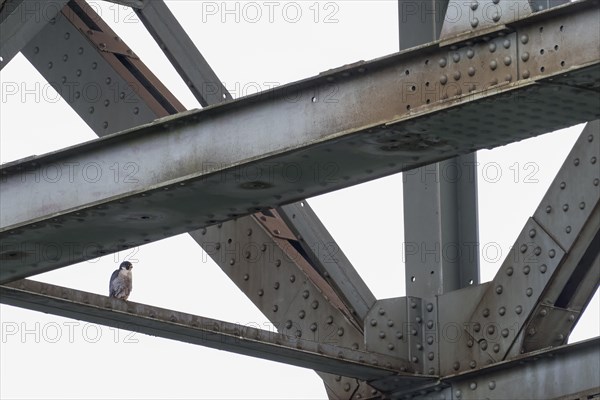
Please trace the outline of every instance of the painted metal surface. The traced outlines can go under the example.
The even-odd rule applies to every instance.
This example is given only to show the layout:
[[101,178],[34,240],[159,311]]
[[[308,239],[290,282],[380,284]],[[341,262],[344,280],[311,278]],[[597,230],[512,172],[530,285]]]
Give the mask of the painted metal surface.
[[[503,69],[513,67],[513,55],[522,38],[517,31],[509,37],[501,37],[450,53],[434,45],[333,71],[265,93],[165,119],[149,125],[47,155],[1,166],[2,246],[24,245],[20,258],[7,263],[0,278],[3,282],[163,238],[249,213],[266,206],[283,204],[481,148],[489,148],[597,117],[600,101],[594,88],[599,70],[600,50],[573,53],[568,68],[553,64],[526,79],[498,86],[498,82],[517,78]],[[398,87],[414,90],[407,82],[446,82],[469,74],[472,53],[493,66],[499,56],[503,67],[491,68],[481,80],[484,90],[456,96],[460,85],[436,98],[405,97]],[[569,17],[574,24],[586,22],[589,41],[598,40],[598,10],[592,0],[535,14],[535,20]],[[58,249],[52,259],[36,259],[27,248],[51,245]],[[353,112],[367,98],[384,105],[365,113]],[[556,110],[558,98],[565,105],[546,119],[533,118],[545,108]],[[557,31],[541,38],[550,44],[570,30]],[[133,169],[115,177],[114,164],[121,168],[125,159]],[[334,88],[337,102],[327,103],[324,88]],[[119,222],[122,236],[115,239],[107,227]],[[410,105],[428,100],[435,100],[417,110]],[[55,171],[59,168],[67,168],[57,181]],[[69,171],[71,165],[78,167],[70,180]],[[55,240],[57,229],[61,231],[61,242]],[[484,113],[479,110],[482,104],[489,104]],[[273,128],[264,135],[265,123]],[[263,135],[247,135],[253,129]],[[438,75],[447,68],[454,73]],[[95,244],[84,251],[81,245]],[[561,84],[576,81],[578,86]],[[586,81],[591,87],[581,88]]]

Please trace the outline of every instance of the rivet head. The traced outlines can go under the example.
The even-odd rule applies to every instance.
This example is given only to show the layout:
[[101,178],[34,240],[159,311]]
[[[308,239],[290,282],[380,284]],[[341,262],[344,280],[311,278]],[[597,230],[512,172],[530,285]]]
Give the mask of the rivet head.
[[531,229],[529,232],[529,236],[530,238],[534,238],[536,235],[536,231],[535,229]]
[[319,302],[316,300],[312,302],[311,306],[313,309],[317,309],[319,305]]
[[546,213],[551,213],[552,209],[552,208],[551,206],[547,206],[546,209]]
[[379,308],[379,309],[378,311],[379,315],[383,315],[385,314],[385,310],[383,308]]
[[287,320],[285,325],[286,329],[290,329],[293,325],[293,324],[291,320]]
[[395,344],[389,343],[387,347],[389,351],[390,349],[390,351],[394,350],[395,346],[393,345]]
[[572,313],[568,318],[569,322],[573,322],[575,318],[575,317]]
[[478,8],[479,4],[478,1],[472,1],[470,4],[470,8],[474,11]]
[[507,49],[510,48],[511,44],[510,40],[509,39],[505,39],[503,42],[503,47]]
[[414,356],[411,358],[411,361],[414,363],[418,363],[418,357]]
[[557,334],[557,338],[559,341],[563,341],[564,340],[564,336],[563,334],[559,334],[558,336]]
[[586,204],[584,203],[586,202],[581,202],[579,203],[579,207],[581,210],[585,209]]
[[475,360],[471,360],[469,364],[469,367],[472,369],[476,368],[477,364]]
[[527,246],[526,244],[522,244],[520,247],[520,251],[521,253],[525,253],[526,252],[528,247]]
[[344,330],[341,326],[337,331],[337,335],[339,336],[343,336],[344,332]]
[[415,319],[418,324],[421,324],[422,322],[422,318],[419,316],[417,316],[416,319]]
[[419,343],[420,344],[416,344],[418,345],[416,346],[419,351],[422,351],[423,349],[423,345]]
[[540,316],[544,317],[545,316],[546,316],[548,312],[547,309],[543,308],[545,309],[540,310]]
[[432,312],[433,310],[433,305],[432,303],[428,303],[426,306],[426,308],[428,312]]
[[273,286],[275,290],[278,290],[280,286],[280,283],[279,282],[275,282]]
[[396,338],[398,339],[402,339],[403,337],[403,333],[401,331],[397,331],[396,334]]
[[518,305],[520,306],[516,306],[515,310],[516,314],[521,314],[522,312],[522,306]]
[[488,387],[490,390],[494,390],[496,386],[495,380],[494,382],[493,380],[488,383]]
[[541,273],[545,273],[547,270],[547,266],[544,264],[542,264],[539,268]]
[[264,290],[260,289],[259,291],[258,289],[258,296],[263,296],[264,294]]
[[272,309],[274,311],[272,312],[277,312],[278,310],[278,305],[274,305]]
[[445,58],[442,58],[438,61],[438,65],[443,68],[444,67],[447,65],[447,62]]
[[504,338],[508,337],[509,333],[508,328],[507,330],[506,328],[502,330],[501,333],[502,337],[506,337]]
[[495,330],[495,326],[493,325],[491,325],[487,327],[487,333],[491,335],[494,334]]
[[303,310],[301,310],[300,312],[299,310],[298,316],[300,319],[304,319],[306,314],[307,313]]
[[469,339],[468,341],[467,339],[467,347],[469,347],[469,348],[473,346],[474,343],[473,340]]
[[333,318],[332,316],[328,316],[326,319],[326,323],[329,325],[331,325],[333,322]]
[[568,211],[569,207],[569,205],[568,204],[564,204],[562,207],[563,211],[566,212]]
[[434,324],[432,320],[429,320],[427,323],[427,327],[428,329],[432,329]]
[[244,274],[243,278],[246,282],[249,278],[249,275],[248,274]]
[[504,57],[504,61],[503,59],[505,65],[508,66],[512,63],[512,58],[509,56]]
[[485,351],[486,349],[487,351],[488,346],[487,341],[484,340],[480,342],[480,348]]
[[292,276],[291,274],[289,279],[291,283],[292,281],[292,283],[295,282],[296,278],[295,275],[292,274]]
[[477,322],[475,324],[474,322],[473,328],[474,332],[479,332],[481,329],[481,324]]
[[497,67],[497,62],[496,60],[492,60],[489,65],[491,70],[495,70]]
[[500,348],[499,344],[494,344],[493,349],[494,353],[498,353],[500,349]]
[[430,361],[434,359],[434,354],[433,352],[429,352],[427,356]]
[[593,181],[593,185],[596,186],[598,186],[600,183],[600,179],[596,178]]
[[475,382],[471,382],[469,385],[469,387],[471,390],[475,390],[477,388],[477,384]]
[[460,60],[460,54],[458,53],[453,53],[452,58],[455,63],[458,63]]
[[531,266],[527,265],[523,267],[523,272],[526,276],[527,275],[530,273],[530,267]]
[[496,51],[496,44],[493,42],[491,42],[488,47],[489,51],[493,53],[494,52]]
[[460,367],[460,363],[457,361],[456,360],[453,364],[453,368],[454,370],[458,370]]
[[337,382],[340,382],[342,378],[341,376],[336,376],[335,379]]
[[440,78],[440,82],[443,86],[444,85],[447,83],[448,79],[446,75],[442,75]]
[[500,285],[498,285],[495,290],[496,290],[497,295],[498,294],[502,294],[503,290],[503,287]]
[[485,308],[482,313],[482,314],[486,319],[490,314],[490,310],[487,308]]
[[529,60],[530,56],[528,52],[524,52],[521,54],[521,58],[523,62],[527,62]]
[[392,321],[391,319],[387,321],[387,326],[389,327],[393,327],[394,324],[393,319]]
[[541,251],[541,247],[537,246],[539,247],[535,247],[534,252],[535,255],[538,256],[540,255],[542,250]]
[[478,26],[479,22],[478,17],[477,19],[476,17],[471,20],[471,26],[474,28]]
[[469,59],[472,59],[474,56],[474,51],[472,49],[468,49],[466,54]]
[[548,253],[548,255],[550,258],[554,258],[556,254],[555,250],[554,249],[550,249]]
[[344,386],[344,391],[348,391],[346,392],[350,391],[351,387],[350,383],[345,383]]
[[457,390],[455,391],[455,395],[457,398],[461,398],[462,396],[462,392],[461,390]]
[[577,166],[581,163],[580,162],[579,158],[575,158],[573,162],[575,166]]
[[455,71],[453,75],[454,80],[459,80],[461,78],[461,74],[460,71]]
[[564,181],[560,183],[559,186],[561,190],[564,190],[566,188],[566,184]]
[[498,310],[498,314],[501,316],[505,315],[506,311],[506,308],[504,307],[500,307]]
[[312,323],[310,326],[310,330],[314,332],[317,330],[317,325],[316,323]]
[[411,308],[415,309],[417,305],[417,303],[413,300],[411,300]]
[[413,328],[411,331],[411,334],[412,336],[416,336],[418,332],[417,330]]
[[387,336],[386,335],[384,331],[380,331],[379,334],[379,338],[383,339]]
[[492,16],[492,18],[494,22],[498,22],[500,19],[500,14],[498,12],[494,12]]
[[508,276],[512,276],[513,272],[513,267],[509,267],[506,269],[506,273]]
[[307,299],[308,298],[310,293],[309,292],[308,290],[304,290],[302,295],[304,299]]
[[529,38],[527,34],[522,34],[524,35],[521,35],[520,39],[522,44],[524,44],[528,43]]
[[371,319],[370,324],[371,326],[375,326],[377,325],[377,321],[375,319]]
[[476,71],[474,67],[469,67],[468,70],[468,75],[472,77],[473,76],[474,76]]
[[428,336],[427,338],[427,342],[429,345],[433,344],[434,340],[433,336]]

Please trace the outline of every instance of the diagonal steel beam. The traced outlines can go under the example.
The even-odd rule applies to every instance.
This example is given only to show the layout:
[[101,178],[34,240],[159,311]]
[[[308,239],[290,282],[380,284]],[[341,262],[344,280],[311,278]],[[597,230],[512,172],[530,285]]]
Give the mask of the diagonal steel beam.
[[410,382],[431,380],[431,377],[418,376],[410,372],[410,365],[398,359],[384,355],[374,354],[339,346],[333,342],[329,344],[316,342],[279,333],[239,325],[133,302],[128,302],[91,293],[29,280],[22,280],[0,286],[0,302],[6,304],[133,331],[223,350],[336,374],[342,374],[364,380],[374,380],[395,375]]
[[[600,29],[597,1],[586,1],[544,11],[513,25],[514,33],[491,39],[496,51],[489,53],[490,43],[450,53],[434,44],[370,62],[349,66],[265,93],[167,119],[149,125],[47,155],[3,165],[0,191],[2,255],[5,260],[0,282],[45,271],[123,248],[142,244],[249,213],[266,206],[279,205],[404,170],[484,147],[492,147],[596,117],[600,104],[596,83],[600,69],[600,49],[591,50],[581,43],[598,40]],[[457,78],[462,67],[469,73],[470,56],[478,55],[478,62],[505,60],[481,80],[482,90],[446,99],[412,98],[396,88],[409,82],[433,82],[450,59]],[[557,39],[574,51],[564,55],[565,62],[550,63],[563,57],[545,59],[543,67],[520,74],[512,60],[538,46],[553,47]],[[30,248],[51,243],[58,248],[53,259],[36,260]],[[490,124],[487,114],[479,111],[483,106],[520,117]],[[110,167],[127,160],[135,169],[133,176],[115,178]],[[61,180],[47,173],[66,166],[78,167],[71,180],[67,169]],[[549,119],[536,118],[541,109],[556,110],[558,100],[563,106]],[[514,83],[502,85],[487,78],[505,79],[509,69]],[[367,113],[361,104],[377,100],[382,105]],[[69,245],[93,242],[94,249],[69,249]],[[335,88],[335,102],[326,102],[325,88]],[[111,227],[117,222],[121,227],[117,245]],[[551,34],[539,35],[539,24],[543,22]],[[531,56],[523,66],[540,64]],[[65,241],[56,244],[57,228]],[[473,137],[463,135],[465,131],[482,133]],[[324,165],[333,165],[335,170],[323,170]],[[436,64],[425,61],[437,59],[445,61]],[[570,29],[558,29],[567,22]]]
[[[100,48],[84,38],[79,38],[78,34],[85,36],[88,29],[103,33],[111,37],[117,37],[94,11],[82,4],[78,9],[80,20],[73,20],[73,11],[65,14],[72,17],[53,23],[59,27],[50,27],[44,31],[42,37],[30,45],[29,58],[40,71],[52,82],[59,82],[59,78],[74,69],[68,60],[58,64],[51,70],[46,69],[47,61],[42,58],[32,56],[38,53],[30,50],[35,48],[39,52],[48,52],[46,42],[53,43],[52,53],[67,54],[72,51],[72,47],[80,46],[89,64],[95,63],[96,67],[92,76],[75,77],[74,86],[85,87],[97,84],[98,76],[109,80],[119,87],[131,86],[136,87],[144,87],[144,82],[126,81],[132,77],[125,68],[114,68],[113,54],[105,48]],[[217,79],[215,74],[200,53],[189,48],[190,42],[186,45],[186,52],[182,52],[180,41],[182,37],[189,39],[163,2],[155,1],[139,12],[145,16],[144,22],[169,56],[170,60],[176,64],[183,78],[191,83],[194,88],[214,88],[215,84],[209,79]],[[166,110],[156,113],[151,109],[145,110],[144,106],[148,105],[147,96],[133,91],[127,94],[127,103],[123,102],[111,105],[115,110],[106,110],[105,122],[101,126],[96,122],[98,118],[87,112],[87,107],[95,105],[74,102],[72,97],[66,96],[65,100],[76,110],[82,108],[81,116],[99,136],[103,136],[117,126],[124,128],[131,127],[142,122],[147,122],[170,111]],[[303,226],[322,227],[317,238],[305,232],[301,245],[318,250],[326,245],[335,247],[335,243],[326,231],[314,213],[304,216],[299,213],[297,217],[292,218],[292,222],[302,221]],[[345,396],[346,385],[356,386],[356,379],[343,378],[321,373],[331,394],[336,398]],[[202,91],[197,90],[193,92],[200,102],[214,103],[223,101],[223,97],[213,95],[217,93],[226,93],[226,88],[208,91],[209,96],[204,99]],[[136,115],[137,119],[121,118],[121,112],[131,103],[144,110]],[[348,312],[348,318],[354,318],[356,324],[362,325],[365,311],[357,305],[356,311]],[[362,281],[346,259],[343,266],[348,274],[354,271],[355,286]],[[338,297],[320,280],[318,291],[329,292],[331,298]],[[268,235],[278,235],[267,230],[267,235],[264,240],[270,248],[277,245]],[[81,21],[94,21],[94,26],[89,26],[85,30],[71,25],[81,24]],[[332,259],[338,259],[344,255],[339,252],[330,255]],[[135,59],[139,70],[146,70],[140,60]],[[123,54],[132,56],[133,52],[128,52],[129,48],[122,44],[124,49]],[[310,262],[317,266],[322,260],[314,257]],[[68,31],[70,41],[64,41],[62,35]],[[363,282],[363,294],[370,293]],[[157,84],[157,89],[164,93],[166,89]],[[255,221],[254,217],[248,216],[243,220]],[[202,237],[197,233],[191,232],[193,238]],[[329,302],[325,299],[320,299],[323,306]],[[299,276],[303,274],[300,268],[295,273]],[[357,337],[356,342],[361,343],[363,338]],[[350,282],[342,282],[343,285],[349,286]],[[323,260],[326,266],[330,260]],[[290,264],[292,269],[297,262]],[[278,215],[278,222],[283,224]],[[294,238],[293,243],[300,243]],[[222,267],[229,264],[218,264]],[[352,326],[345,329],[356,329]]]
[[471,298],[471,307],[456,311],[456,300],[464,301],[465,294],[458,293],[459,297],[447,296],[440,298],[439,326],[443,330],[451,329],[453,335],[439,334],[440,361],[442,374],[473,369],[535,350],[564,344],[583,310],[598,287],[600,266],[599,261],[600,203],[599,172],[597,161],[600,157],[600,121],[592,121],[586,126],[534,214],[525,225],[495,277],[484,289]]
[[10,0],[0,4],[0,70],[4,68],[21,49],[34,37],[52,20],[58,15],[68,0],[49,1],[15,0]]
[[158,44],[184,81],[202,106],[214,105],[233,98],[230,94],[179,23],[175,17],[163,1],[148,1],[142,8],[135,9],[136,13],[149,32]]

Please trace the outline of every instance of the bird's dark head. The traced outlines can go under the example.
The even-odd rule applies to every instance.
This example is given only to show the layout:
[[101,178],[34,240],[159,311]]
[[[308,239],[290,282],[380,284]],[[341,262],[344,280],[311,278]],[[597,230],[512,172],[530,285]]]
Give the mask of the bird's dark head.
[[120,264],[120,269],[125,270],[130,270],[134,267],[133,266],[129,261],[125,261]]

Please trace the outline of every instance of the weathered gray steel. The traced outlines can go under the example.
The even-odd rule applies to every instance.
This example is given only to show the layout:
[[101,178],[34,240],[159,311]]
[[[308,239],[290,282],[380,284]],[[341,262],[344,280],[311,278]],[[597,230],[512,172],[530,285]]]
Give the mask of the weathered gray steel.
[[[585,1],[541,12],[512,26],[515,32],[456,50],[441,49],[435,43],[416,50],[342,68],[268,92],[213,107],[165,119],[149,125],[47,155],[4,165],[1,170],[2,247],[23,246],[18,252],[1,250],[5,265],[0,276],[1,282],[45,271],[130,246],[138,245],[253,212],[257,208],[283,204],[485,147],[493,147],[597,117],[600,103],[596,84],[600,70],[600,50],[584,44],[598,41],[600,20],[596,1]],[[457,81],[473,72],[472,62],[493,67],[480,73],[480,86],[473,84],[471,94],[454,84],[448,91],[448,77]],[[551,49],[556,41],[561,41],[566,53],[554,52],[542,61],[533,56],[541,47]],[[51,258],[39,259],[37,248],[51,245],[56,250]],[[426,89],[416,90],[418,82],[427,82],[444,90],[427,95]],[[111,169],[126,162],[133,169],[118,176]],[[554,111],[549,118],[536,118],[545,109]],[[363,102],[380,104],[366,113]],[[120,236],[114,238],[113,224],[120,224]],[[539,31],[540,23],[547,27],[542,36]],[[530,71],[528,65],[543,65]],[[55,239],[60,230],[60,243]],[[485,103],[487,112],[480,111]]]
[[21,280],[0,286],[0,302],[6,304],[133,331],[257,357],[365,380],[375,380],[389,376],[397,375],[406,377],[408,381],[427,381],[432,378],[401,371],[411,371],[410,364],[396,358],[325,343],[320,343],[302,338],[230,323],[132,302],[128,302],[95,294],[29,280]]

